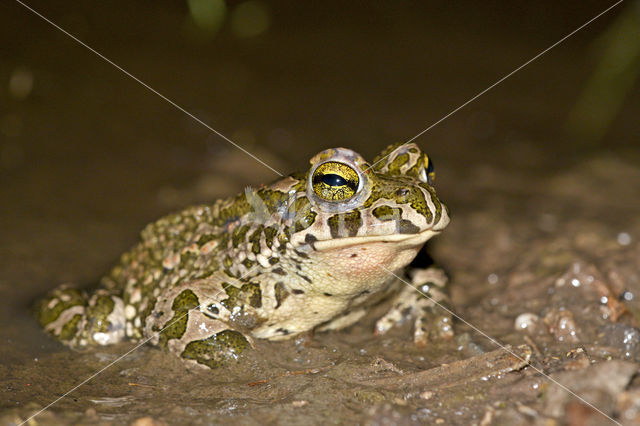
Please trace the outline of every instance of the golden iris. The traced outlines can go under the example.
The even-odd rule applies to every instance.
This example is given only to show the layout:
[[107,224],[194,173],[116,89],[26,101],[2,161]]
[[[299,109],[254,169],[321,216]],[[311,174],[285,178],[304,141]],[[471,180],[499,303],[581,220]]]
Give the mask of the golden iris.
[[319,166],[314,172],[312,179],[312,187],[317,196],[327,201],[341,201],[346,200],[354,196],[358,188],[359,180],[357,172],[352,168],[344,163],[336,162],[326,162]]

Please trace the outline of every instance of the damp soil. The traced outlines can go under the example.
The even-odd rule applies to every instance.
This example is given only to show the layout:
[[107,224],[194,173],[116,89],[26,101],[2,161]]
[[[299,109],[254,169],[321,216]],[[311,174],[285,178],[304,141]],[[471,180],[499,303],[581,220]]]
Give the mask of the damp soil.
[[[225,369],[187,369],[178,359],[157,349],[128,343],[75,352],[50,339],[38,328],[30,307],[35,299],[63,281],[90,287],[131,244],[144,224],[189,204],[206,202],[273,179],[274,174],[15,3],[0,4],[1,59],[0,76],[1,183],[0,188],[0,423],[19,424],[36,413],[30,424],[506,424],[603,424],[640,422],[640,329],[640,155],[638,118],[640,103],[637,88],[630,90],[601,139],[587,141],[567,131],[567,118],[597,63],[598,42],[620,15],[615,11],[415,140],[437,163],[437,193],[453,212],[450,226],[426,245],[416,262],[442,267],[449,275],[455,338],[416,348],[409,323],[378,337],[371,331],[384,306],[374,310],[358,324],[340,332],[309,334],[287,342],[261,342]],[[189,20],[186,6],[129,2],[111,10],[97,2],[50,4],[35,1],[31,5],[282,173],[302,169],[312,155],[329,146],[347,146],[370,158],[391,142],[410,138],[607,6],[597,2],[582,2],[580,10],[502,2],[489,6],[416,5],[405,10],[393,4],[331,4],[303,7],[280,2],[265,2],[272,24],[264,34],[250,38],[235,37],[230,23],[213,35],[197,32]]]

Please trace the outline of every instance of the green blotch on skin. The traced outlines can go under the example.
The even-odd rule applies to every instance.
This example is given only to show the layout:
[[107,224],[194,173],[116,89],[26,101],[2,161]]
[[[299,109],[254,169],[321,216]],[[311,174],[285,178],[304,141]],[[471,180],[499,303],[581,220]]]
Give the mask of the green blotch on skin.
[[232,237],[232,243],[234,248],[237,248],[245,239],[245,237],[249,229],[249,225],[244,225],[234,229]]
[[192,290],[187,289],[181,292],[174,300],[172,305],[172,309],[176,312],[181,311],[187,311],[195,308],[199,306],[198,298]]
[[261,252],[260,242],[262,233],[264,228],[265,227],[261,225],[249,236],[248,240],[252,245],[251,249],[253,253],[257,255]]
[[291,234],[290,233],[290,229],[287,227],[279,234],[278,239],[280,245],[279,246],[279,251],[281,252],[285,252],[286,250],[286,243],[290,241]]
[[[85,306],[85,298],[83,294],[80,290],[72,288],[68,288],[66,289],[56,290],[48,297],[38,302],[35,307],[36,313],[38,320],[43,327],[58,319],[62,312],[74,306]],[[57,299],[59,301],[51,308],[47,308],[53,299]],[[61,298],[69,298],[65,302]]]
[[[380,179],[379,183],[372,186],[370,197],[363,203],[362,209],[370,207],[377,201],[381,199],[385,199],[392,200],[399,204],[408,204],[419,214],[423,215],[428,223],[433,223],[434,216],[425,198],[425,194],[418,188],[413,186],[415,181],[409,177],[397,176],[393,180],[385,179]],[[436,217],[436,221],[440,219],[442,206],[437,197],[434,188],[425,183],[419,183],[419,186],[428,192],[434,204]],[[409,192],[403,193],[398,193],[398,185],[406,180],[407,184],[403,187]]]
[[333,238],[346,237],[352,237],[356,235],[363,222],[361,216],[360,211],[355,210],[350,212],[333,215],[328,220],[331,234]]
[[398,229],[399,233],[404,234],[415,234],[420,232],[420,228],[414,224],[410,221],[409,220],[401,219],[399,223],[398,224]]
[[[424,195],[418,188],[413,187],[409,189],[411,190],[410,194],[406,197],[407,201],[402,201],[405,202],[409,201],[409,205],[417,212],[425,217],[427,223],[432,223],[433,215],[428,205]],[[432,195],[432,199],[435,195],[435,190]],[[427,185],[420,185],[425,187],[429,185]]]
[[78,333],[78,325],[83,315],[77,314],[71,318],[71,320],[64,324],[61,330],[59,336],[58,334],[57,338],[63,341],[67,341],[73,339]]
[[302,197],[295,200],[292,206],[292,211],[295,212],[294,233],[296,233],[304,230],[311,226],[315,221],[317,214],[316,212],[312,210],[311,205],[309,201],[306,197]]
[[180,261],[179,268],[182,269],[186,269],[190,268],[198,257],[199,256],[195,253],[191,251],[185,251],[180,254]]
[[235,296],[239,290],[240,289],[226,282],[223,282],[221,285],[226,294],[231,297],[235,297]]
[[215,239],[217,237],[213,234],[209,233],[210,234],[204,234],[198,239],[197,244],[201,247],[207,243]]
[[380,179],[380,181],[371,187],[371,194],[363,204],[362,208],[367,208],[372,206],[377,201],[381,199],[394,200],[400,204],[403,204],[407,203],[407,196],[401,197],[397,196],[397,191],[399,183],[397,179],[392,180],[388,179]]
[[420,231],[419,227],[414,224],[409,220],[403,219],[401,217],[403,211],[399,208],[393,208],[389,206],[381,206],[374,209],[372,213],[375,217],[384,222],[392,220],[396,220],[397,224],[398,232],[402,234],[414,234]]
[[393,161],[388,164],[388,174],[394,175],[398,175],[402,174],[400,170],[402,166],[403,166],[408,163],[409,159],[409,155],[405,153],[406,154],[401,154],[396,157]]
[[242,291],[246,293],[246,297],[249,305],[255,308],[259,308],[263,305],[261,303],[261,299],[262,293],[259,284],[253,283],[249,283],[242,286]]
[[246,338],[239,332],[232,330],[225,330],[208,338],[188,343],[181,355],[183,358],[195,361],[210,368],[217,368],[224,365],[230,361],[234,360],[246,349],[249,344]]
[[199,306],[199,302],[197,296],[190,290],[184,290],[173,300],[172,309],[175,312],[173,316],[165,325],[165,327],[160,336],[159,343],[160,346],[166,346],[168,340],[181,338],[184,334],[186,330],[188,321],[188,311]]
[[229,199],[224,201],[225,207],[221,208],[216,217],[212,221],[215,226],[221,227],[231,222],[233,222],[239,219],[243,216],[252,211],[252,207],[247,200],[245,193],[240,193],[235,198]]
[[[420,186],[428,191],[430,195],[435,208],[435,212],[434,223],[436,223],[440,220],[442,213],[442,205],[437,196],[435,191],[433,187],[425,183],[421,183]],[[429,223],[431,220],[431,214],[427,216]],[[448,214],[448,209],[447,212]]]
[[401,217],[402,211],[400,208],[395,208],[388,206],[381,206],[376,208],[372,211],[372,215],[381,221],[388,221],[399,218]]
[[219,238],[218,245],[218,247],[223,248],[228,247],[229,243],[231,237],[230,234],[225,232],[226,233],[221,234]]
[[[225,200],[224,205],[212,220],[212,224],[216,226],[222,226],[238,220],[250,213],[256,213],[256,206],[252,206],[244,192],[234,198]],[[288,195],[284,192],[267,189],[261,189],[257,191],[252,191],[252,194],[261,199],[262,203],[259,209],[265,208],[267,214],[273,214],[279,207],[287,202]],[[243,241],[244,237],[242,234],[236,235],[234,231],[233,239],[233,243],[235,247]],[[256,200],[253,200],[254,204]]]
[[281,306],[282,303],[290,294],[286,289],[283,283],[279,282],[277,283],[276,283],[274,288],[275,292],[276,305],[276,309]]
[[297,192],[305,192],[306,190],[306,183],[307,185],[306,177],[306,173],[302,172],[291,173],[290,177],[298,181],[297,183],[292,186],[292,190],[293,189]]
[[108,317],[113,311],[115,303],[111,297],[106,295],[97,296],[96,303],[92,306],[88,306],[86,309],[86,317],[90,319],[92,324],[92,331],[106,332],[109,325],[107,319]]
[[259,308],[262,306],[261,301],[262,293],[259,284],[255,283],[248,283],[243,285],[239,288],[225,282],[222,286],[225,292],[229,297],[221,302],[223,306],[230,310],[237,306],[249,305],[255,308]]
[[219,264],[213,260],[209,260],[202,268],[195,276],[196,279],[203,279],[208,277],[214,274],[219,268]]
[[271,248],[273,244],[274,239],[277,234],[277,229],[274,225],[270,227],[264,227],[265,242],[268,248]]
[[387,164],[385,160],[387,156],[397,148],[404,144],[401,142],[396,143],[389,145],[375,157],[372,164],[374,164],[374,170],[378,171],[384,168]]
[[278,210],[282,205],[286,204],[288,198],[288,194],[284,192],[275,190],[267,189],[261,189],[257,191],[258,196],[262,199],[265,206],[270,215]]

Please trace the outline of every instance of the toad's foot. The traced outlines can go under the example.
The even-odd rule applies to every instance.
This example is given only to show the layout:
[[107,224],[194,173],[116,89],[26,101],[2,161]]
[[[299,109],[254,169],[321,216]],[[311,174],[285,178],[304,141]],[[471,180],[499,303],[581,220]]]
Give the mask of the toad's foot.
[[84,291],[65,285],[54,290],[43,299],[37,302],[35,308],[38,314],[38,319],[42,326],[51,334],[65,344],[74,348],[80,348],[92,345],[106,345],[116,343],[125,338],[125,326],[124,303],[120,297],[104,289],[100,289],[90,295]]
[[424,346],[430,340],[450,340],[453,336],[451,313],[443,308],[443,306],[448,308],[449,302],[444,288],[448,279],[442,270],[435,268],[410,270],[411,284],[403,283],[404,287],[394,299],[392,307],[389,312],[377,321],[375,328],[375,334],[379,335],[385,333],[392,327],[403,323],[411,317],[414,321],[414,341],[417,345]]

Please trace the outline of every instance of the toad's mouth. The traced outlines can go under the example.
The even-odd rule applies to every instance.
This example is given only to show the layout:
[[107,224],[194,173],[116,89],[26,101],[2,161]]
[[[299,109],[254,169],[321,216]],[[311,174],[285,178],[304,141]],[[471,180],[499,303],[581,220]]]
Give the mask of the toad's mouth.
[[411,234],[399,234],[377,235],[365,236],[347,237],[324,240],[318,240],[313,242],[309,242],[310,246],[316,251],[323,251],[339,249],[376,243],[387,243],[405,247],[420,246],[435,235],[440,233],[432,229],[428,229],[419,233]]

